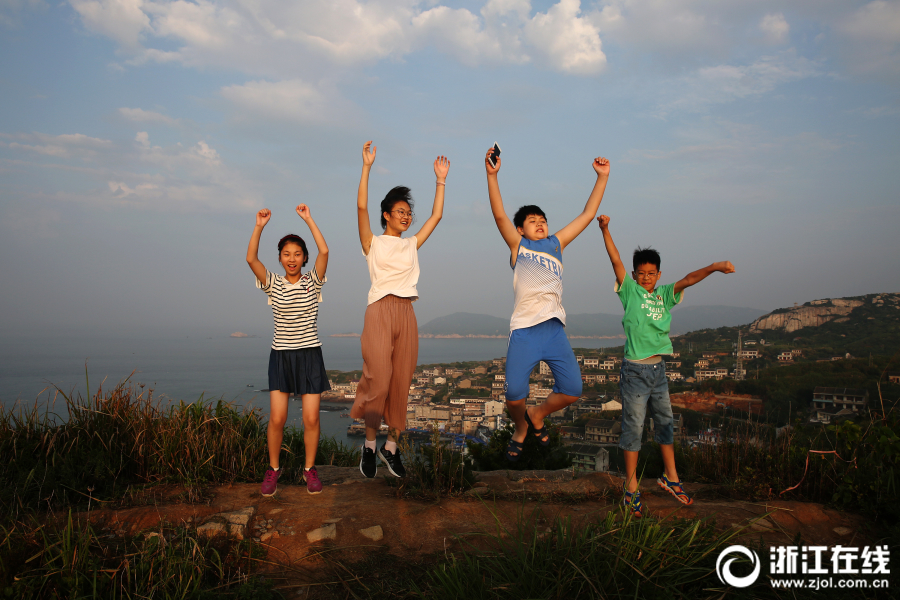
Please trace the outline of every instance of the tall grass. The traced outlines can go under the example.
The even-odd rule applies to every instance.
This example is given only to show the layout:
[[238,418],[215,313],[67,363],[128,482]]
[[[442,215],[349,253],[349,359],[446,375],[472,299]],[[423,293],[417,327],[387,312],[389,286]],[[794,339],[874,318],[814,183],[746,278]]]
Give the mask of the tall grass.
[[793,499],[826,503],[895,523],[900,520],[900,417],[893,413],[881,418],[870,417],[825,426],[796,423],[778,436],[772,428],[758,423],[744,422],[724,429],[724,440],[717,445],[704,445],[691,449],[680,449],[676,456],[682,480],[717,482],[721,490],[728,490],[737,497],[755,499]]
[[[108,499],[120,494],[130,485],[167,482],[195,485],[259,480],[268,464],[266,427],[259,410],[240,409],[223,401],[165,404],[124,381],[110,390],[99,389],[91,396],[58,394],[57,399],[63,402],[69,418],[63,419],[46,409],[42,413],[36,406],[28,410],[0,410],[0,502],[6,510],[43,509],[87,502],[89,498]],[[288,481],[300,479],[305,454],[302,432],[291,426],[285,430],[282,465]],[[322,438],[316,460],[317,464],[354,465],[358,460],[358,451],[347,447],[331,438]]]
[[472,460],[461,452],[440,441],[440,432],[434,428],[430,443],[412,444],[407,436],[402,437],[401,451],[405,459],[406,477],[401,479],[387,478],[388,484],[396,487],[398,497],[409,496],[435,499],[441,497],[457,495],[471,489],[476,480]]
[[148,598],[173,599],[256,598],[260,600],[282,597],[272,590],[272,584],[249,574],[258,568],[258,560],[263,554],[259,548],[249,543],[226,539],[206,539],[197,536],[195,530],[161,526],[159,530],[139,537],[119,538],[98,534],[90,523],[73,520],[70,512],[67,521],[57,526],[52,522],[42,525],[17,522],[4,531],[0,551],[0,597],[21,599],[44,598],[90,598],[115,599]]

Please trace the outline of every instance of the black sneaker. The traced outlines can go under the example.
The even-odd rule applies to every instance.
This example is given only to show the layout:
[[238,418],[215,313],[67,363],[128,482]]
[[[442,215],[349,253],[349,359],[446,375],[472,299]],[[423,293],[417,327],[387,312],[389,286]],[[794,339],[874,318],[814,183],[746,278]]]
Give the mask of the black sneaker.
[[377,469],[375,453],[373,449],[368,448],[364,445],[362,449],[360,465],[360,470],[363,475],[368,478],[374,478],[376,474]]
[[378,453],[380,459],[387,467],[390,473],[396,477],[405,477],[406,472],[400,458],[399,451],[392,453],[386,450],[385,444],[381,446]]

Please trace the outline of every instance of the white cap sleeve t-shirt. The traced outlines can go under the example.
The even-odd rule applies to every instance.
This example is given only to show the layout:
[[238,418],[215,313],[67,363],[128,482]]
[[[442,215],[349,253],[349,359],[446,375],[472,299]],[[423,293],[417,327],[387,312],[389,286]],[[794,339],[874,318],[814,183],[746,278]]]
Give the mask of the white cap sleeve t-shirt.
[[415,236],[405,238],[384,235],[373,236],[368,254],[366,255],[371,283],[371,287],[368,296],[368,305],[373,303],[388,295],[414,299],[418,299],[417,284],[420,271],[417,254],[417,240]]

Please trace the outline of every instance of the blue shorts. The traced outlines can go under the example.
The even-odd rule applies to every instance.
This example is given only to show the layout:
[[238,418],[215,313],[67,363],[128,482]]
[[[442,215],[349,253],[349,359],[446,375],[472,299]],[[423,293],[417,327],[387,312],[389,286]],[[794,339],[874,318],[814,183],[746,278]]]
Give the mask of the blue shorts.
[[506,364],[506,386],[505,395],[507,401],[517,401],[525,399],[529,394],[529,376],[541,360],[549,365],[554,378],[553,392],[578,397],[582,392],[582,382],[580,369],[561,322],[554,318],[533,326],[514,330],[510,333]]
[[622,401],[622,429],[618,446],[624,450],[638,452],[640,449],[648,403],[652,410],[651,416],[654,420],[655,441],[661,445],[674,444],[673,414],[669,394],[664,360],[654,364],[644,364],[623,360],[619,384]]

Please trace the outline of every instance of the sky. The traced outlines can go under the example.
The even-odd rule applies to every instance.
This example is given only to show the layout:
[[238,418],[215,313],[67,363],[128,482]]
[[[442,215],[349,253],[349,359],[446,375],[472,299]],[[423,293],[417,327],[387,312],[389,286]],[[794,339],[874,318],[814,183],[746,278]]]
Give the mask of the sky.
[[[244,259],[256,211],[266,206],[274,214],[262,237],[260,259],[277,272],[277,239],[291,231],[313,241],[293,207],[306,202],[329,245],[330,259],[319,322],[322,333],[361,331],[369,280],[356,229],[355,206],[363,142],[373,139],[378,151],[370,182],[370,207],[396,184],[412,188],[419,224],[430,214],[434,190],[433,160],[440,154],[451,158],[443,220],[420,252],[418,322],[460,311],[509,316],[513,299],[508,253],[489,212],[483,156],[495,140],[503,148],[500,186],[509,215],[522,204],[538,204],[546,211],[551,229],[560,228],[581,211],[594,183],[593,157],[611,159],[610,181],[599,213],[611,215],[610,231],[625,256],[639,244],[660,250],[664,283],[718,260],[732,260],[736,273],[714,275],[687,292],[685,304],[742,306],[768,310],[821,298],[899,291],[900,217],[900,0],[654,0],[437,2],[408,0],[209,1],[81,0],[0,0],[0,301],[0,333],[69,336],[108,333],[148,336],[197,331],[271,336],[271,312]],[[596,223],[566,249],[564,305],[569,313],[620,312],[611,270]]]

